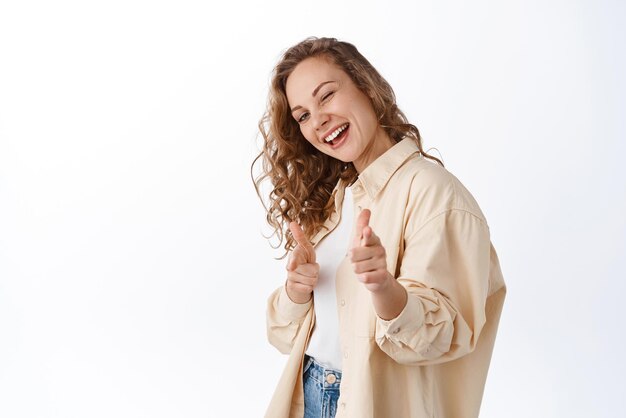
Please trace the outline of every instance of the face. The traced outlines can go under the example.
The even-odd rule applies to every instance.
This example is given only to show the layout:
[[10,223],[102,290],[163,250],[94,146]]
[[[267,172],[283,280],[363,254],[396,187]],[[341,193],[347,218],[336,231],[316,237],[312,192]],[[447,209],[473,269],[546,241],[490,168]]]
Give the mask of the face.
[[299,63],[288,78],[286,84],[286,93],[292,116],[297,122],[304,137],[318,150],[332,157],[345,162],[353,162],[357,171],[360,172],[394,144],[379,124],[374,110],[369,98],[357,88],[348,75],[339,67],[322,57],[312,57]]

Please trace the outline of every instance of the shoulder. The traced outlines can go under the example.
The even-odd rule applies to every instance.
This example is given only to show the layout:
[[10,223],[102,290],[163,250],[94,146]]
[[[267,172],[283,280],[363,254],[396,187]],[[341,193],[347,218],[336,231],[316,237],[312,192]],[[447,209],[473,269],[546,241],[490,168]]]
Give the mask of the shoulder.
[[403,185],[407,196],[407,210],[412,211],[425,221],[430,218],[451,210],[465,211],[486,222],[484,215],[474,197],[458,178],[441,165],[417,153],[405,162],[400,168],[394,177],[398,178]]

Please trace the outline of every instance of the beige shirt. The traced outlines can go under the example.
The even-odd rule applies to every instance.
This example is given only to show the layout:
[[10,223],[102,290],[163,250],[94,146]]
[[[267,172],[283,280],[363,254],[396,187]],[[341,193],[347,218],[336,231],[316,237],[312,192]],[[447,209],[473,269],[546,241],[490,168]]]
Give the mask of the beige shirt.
[[[478,414],[506,289],[496,252],[490,241],[489,227],[476,201],[459,180],[444,168],[422,156],[413,140],[407,138],[394,146],[369,165],[360,175],[353,187],[355,220],[360,209],[369,208],[371,212],[370,226],[380,238],[387,254],[387,269],[408,291],[408,302],[397,318],[387,321],[379,318],[374,310],[369,291],[357,280],[347,256],[337,269],[336,290],[342,358],[342,378],[336,418],[476,418]],[[290,300],[283,285],[270,294],[267,307],[267,333],[270,343],[289,357],[266,414],[266,418],[303,417],[304,405],[302,377],[303,358],[315,321],[313,301],[300,305]],[[341,181],[334,190],[336,209],[324,224],[330,231],[338,224],[345,186]],[[315,246],[329,231],[323,228],[312,240]]]

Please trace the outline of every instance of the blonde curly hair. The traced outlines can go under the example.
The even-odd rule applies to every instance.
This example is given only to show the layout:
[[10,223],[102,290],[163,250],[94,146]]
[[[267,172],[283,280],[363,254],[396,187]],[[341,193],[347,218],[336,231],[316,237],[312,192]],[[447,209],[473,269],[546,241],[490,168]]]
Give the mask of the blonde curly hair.
[[[281,259],[296,245],[288,226],[291,221],[298,222],[309,239],[317,234],[333,210],[332,192],[340,178],[349,184],[356,180],[358,174],[352,163],[344,163],[317,150],[303,137],[298,124],[292,116],[286,94],[286,81],[297,65],[305,59],[313,57],[324,57],[344,71],[364,94],[369,97],[380,124],[393,141],[398,142],[407,136],[413,139],[424,157],[434,160],[443,166],[442,161],[428,154],[423,150],[421,137],[416,126],[410,123],[396,104],[395,94],[389,84],[357,49],[354,45],[332,38],[310,37],[288,49],[273,70],[266,112],[257,125],[264,140],[262,151],[252,162],[251,175],[257,193],[267,212],[266,218],[274,233],[278,238],[277,248],[284,244],[285,252]],[[270,180],[273,187],[269,194],[269,207],[265,203],[260,191],[260,186],[266,179]],[[255,165],[262,158],[262,173],[255,178],[253,172]]]

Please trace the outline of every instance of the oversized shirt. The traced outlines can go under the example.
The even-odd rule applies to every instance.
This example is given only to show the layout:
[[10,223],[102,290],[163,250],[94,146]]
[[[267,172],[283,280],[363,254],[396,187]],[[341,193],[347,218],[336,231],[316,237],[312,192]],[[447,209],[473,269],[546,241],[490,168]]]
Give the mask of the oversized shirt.
[[[384,320],[376,315],[369,291],[356,277],[349,259],[345,258],[337,270],[336,290],[342,360],[342,378],[336,418],[477,418],[506,291],[497,255],[491,242],[488,224],[475,199],[455,176],[439,165],[424,158],[411,138],[405,138],[384,153],[362,171],[352,187],[356,220],[359,209],[371,209],[370,225],[386,250],[387,269],[408,292],[407,304],[396,318]],[[315,322],[313,300],[301,305],[290,300],[283,284],[270,295],[267,306],[267,339],[281,352],[289,355],[285,367],[265,416],[269,418],[302,418],[304,411],[302,374],[304,353]],[[335,209],[312,241],[314,247],[339,221],[345,185],[341,180],[334,189]]]

